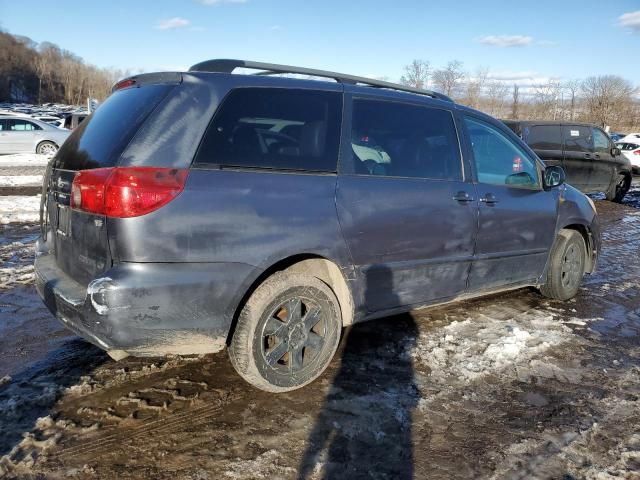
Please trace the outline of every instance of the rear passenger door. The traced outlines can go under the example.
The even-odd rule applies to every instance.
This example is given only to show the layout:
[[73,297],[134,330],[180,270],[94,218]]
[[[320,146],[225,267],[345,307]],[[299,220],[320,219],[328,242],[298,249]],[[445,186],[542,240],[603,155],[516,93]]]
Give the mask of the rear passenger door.
[[542,273],[549,250],[554,240],[557,205],[557,189],[545,192],[542,187],[541,172],[536,160],[510,136],[496,125],[474,116],[465,116],[465,123],[476,171],[479,200],[479,227],[476,241],[475,256],[468,283],[469,291],[476,292],[518,284],[533,284]]
[[363,281],[365,309],[369,312],[378,312],[401,306],[417,305],[459,294],[465,290],[468,271],[471,264],[477,221],[477,202],[473,185],[464,181],[463,167],[456,126],[451,111],[442,107],[401,103],[366,97],[360,97],[346,102],[351,123],[345,125],[336,199],[339,219],[358,274]]
[[570,185],[574,186],[584,192],[593,192],[599,190],[590,186],[590,179],[592,174],[593,168],[594,149],[592,132],[590,126],[578,125],[573,125],[569,124],[562,127],[564,156],[563,165],[566,175],[566,180]]

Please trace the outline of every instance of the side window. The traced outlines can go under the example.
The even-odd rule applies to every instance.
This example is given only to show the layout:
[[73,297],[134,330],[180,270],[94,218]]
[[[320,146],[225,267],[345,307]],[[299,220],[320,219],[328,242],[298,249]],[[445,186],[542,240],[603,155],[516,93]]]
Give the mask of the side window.
[[594,148],[596,153],[610,154],[610,146],[609,137],[603,132],[596,128],[592,128],[593,132]]
[[351,144],[350,161],[344,166],[345,173],[394,177],[413,177],[446,180],[461,180],[462,176],[459,141],[451,112],[441,109],[384,101],[354,99]]
[[219,108],[207,130],[197,155],[196,163],[236,167],[249,167],[309,171],[335,172],[337,168],[342,105],[342,93],[336,92],[274,88],[238,88],[230,93]]
[[6,130],[6,125],[5,120],[0,119],[0,131],[5,130]]
[[42,128],[33,123],[25,120],[17,119],[8,120],[9,126],[9,130],[14,131],[31,131],[40,130]]
[[572,125],[565,125],[562,127],[563,133],[564,151],[575,152],[593,152],[593,139],[591,129],[592,128],[588,126]]
[[561,125],[535,125],[525,129],[525,141],[532,149],[547,150],[554,150],[561,151],[562,149]]
[[524,150],[496,128],[485,122],[469,117],[465,117],[465,121],[470,137],[479,182],[497,185],[506,185],[512,187],[535,189],[540,188],[538,169],[536,163]]

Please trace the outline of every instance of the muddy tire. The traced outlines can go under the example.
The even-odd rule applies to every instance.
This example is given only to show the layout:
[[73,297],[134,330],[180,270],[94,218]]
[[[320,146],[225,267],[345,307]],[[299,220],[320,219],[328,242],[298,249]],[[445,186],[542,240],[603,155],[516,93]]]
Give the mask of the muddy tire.
[[577,293],[585,271],[586,255],[586,248],[584,239],[580,233],[574,230],[562,229],[559,233],[553,248],[549,262],[547,274],[546,283],[540,287],[540,292],[546,297],[559,300],[567,300],[574,297]]
[[56,153],[58,149],[58,147],[55,143],[48,141],[44,141],[40,143],[39,143],[36,148],[36,152],[37,154],[48,155],[52,155]]
[[323,282],[313,276],[280,272],[270,277],[255,290],[241,311],[228,351],[231,362],[238,373],[248,382],[259,389],[270,392],[283,392],[298,389],[318,378],[327,367],[335,353],[340,339],[342,320],[338,301],[332,290]]
[[606,193],[606,199],[617,203],[621,203],[623,199],[629,190],[631,185],[632,179],[631,175],[619,174],[616,178],[615,182],[611,185],[609,189]]

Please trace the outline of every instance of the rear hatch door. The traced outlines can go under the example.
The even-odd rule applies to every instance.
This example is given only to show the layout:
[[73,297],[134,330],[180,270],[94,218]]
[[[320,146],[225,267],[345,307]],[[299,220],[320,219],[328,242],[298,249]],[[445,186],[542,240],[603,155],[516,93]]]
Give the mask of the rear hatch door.
[[122,153],[137,131],[174,85],[164,83],[129,87],[115,92],[71,134],[55,156],[45,180],[46,194],[46,214],[53,237],[52,242],[57,263],[62,270],[78,282],[85,285],[98,275],[110,268],[113,262],[110,254],[106,218],[102,215],[71,209],[71,191],[74,178],[81,170],[116,167]]

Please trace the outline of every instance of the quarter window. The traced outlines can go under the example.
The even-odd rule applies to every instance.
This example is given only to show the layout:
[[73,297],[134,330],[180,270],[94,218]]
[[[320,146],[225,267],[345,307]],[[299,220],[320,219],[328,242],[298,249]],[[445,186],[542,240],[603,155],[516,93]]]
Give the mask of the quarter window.
[[563,139],[565,151],[574,152],[591,152],[593,149],[593,139],[591,129],[592,128],[588,126],[572,125],[565,125],[563,128]]
[[239,88],[229,94],[209,125],[196,159],[197,164],[211,164],[223,166],[330,172],[336,172],[339,144],[342,102],[342,93],[336,92],[271,88]]
[[558,125],[535,125],[525,129],[525,139],[527,143],[532,149],[545,150],[554,150],[561,151],[562,149],[561,127]]
[[459,143],[452,114],[446,110],[386,101],[354,100],[350,150],[347,154],[345,173],[394,177],[413,177],[446,180],[460,180],[462,176]]
[[594,148],[596,153],[600,153],[609,154],[610,150],[610,144],[608,136],[605,133],[598,129],[594,128],[593,131]]
[[496,128],[484,122],[467,116],[465,120],[471,141],[478,178],[479,182],[497,185],[504,185],[512,187],[535,189],[540,188],[538,170],[536,163],[524,150]]

